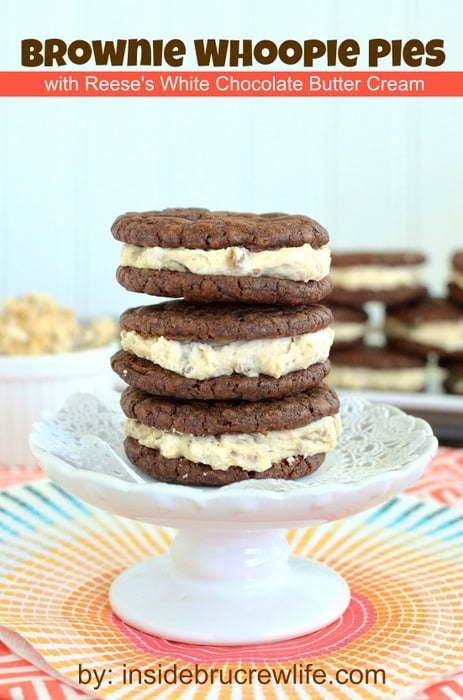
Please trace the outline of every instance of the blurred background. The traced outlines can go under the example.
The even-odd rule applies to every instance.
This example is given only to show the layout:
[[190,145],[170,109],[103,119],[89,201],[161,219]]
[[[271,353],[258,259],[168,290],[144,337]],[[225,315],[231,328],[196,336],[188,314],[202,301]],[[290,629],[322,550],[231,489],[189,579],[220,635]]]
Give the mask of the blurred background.
[[[63,304],[75,307],[82,318],[104,313],[117,315],[125,308],[145,300],[120,288],[114,277],[120,247],[108,232],[115,216],[126,211],[188,206],[256,211],[283,211],[306,214],[320,221],[330,232],[332,249],[378,248],[411,248],[424,251],[429,257],[427,279],[434,292],[444,288],[451,251],[463,245],[463,100],[422,98],[62,98],[8,99],[0,99],[0,298],[21,295],[32,290],[52,295]],[[190,48],[194,38],[245,38],[258,39],[355,38],[364,47],[371,37],[445,39],[445,70],[462,70],[463,3],[459,0],[323,0],[297,0],[286,4],[261,0],[217,3],[212,0],[164,2],[157,0],[107,0],[72,2],[61,0],[0,0],[0,64],[3,69],[20,69],[20,41],[25,37],[74,39],[181,38]],[[196,69],[192,48],[184,64],[183,69]],[[367,68],[364,48],[357,68]]]

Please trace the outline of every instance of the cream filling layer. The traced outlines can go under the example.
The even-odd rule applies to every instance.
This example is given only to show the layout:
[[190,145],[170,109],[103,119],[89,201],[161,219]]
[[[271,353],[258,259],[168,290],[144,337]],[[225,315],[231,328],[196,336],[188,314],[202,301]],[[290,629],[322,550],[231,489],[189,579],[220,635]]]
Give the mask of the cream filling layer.
[[237,466],[247,470],[262,472],[270,468],[272,464],[286,459],[291,460],[298,456],[309,456],[330,451],[335,448],[341,429],[339,413],[333,416],[327,416],[306,426],[291,430],[269,431],[265,434],[256,433],[248,434],[226,434],[210,436],[198,436],[162,431],[155,428],[146,426],[132,419],[127,419],[125,426],[125,433],[146,447],[158,450],[166,458],[184,458],[196,463],[203,463],[215,470],[225,470],[232,466]]
[[351,342],[359,339],[363,337],[366,330],[366,324],[350,322],[334,322],[331,326],[334,331],[334,338],[335,342]]
[[463,321],[442,321],[423,323],[418,326],[414,327],[409,326],[393,318],[389,318],[386,322],[385,329],[388,336],[417,342],[421,344],[434,346],[447,352],[455,352],[463,350]]
[[463,273],[461,273],[453,269],[451,277],[451,281],[453,282],[459,287],[463,289]]
[[262,374],[278,378],[291,372],[306,368],[315,363],[325,361],[328,357],[334,334],[332,328],[328,327],[318,331],[291,337],[237,341],[226,343],[209,343],[169,340],[164,337],[146,338],[133,331],[121,331],[121,345],[123,349],[185,377],[202,380],[219,376],[228,376],[234,373],[252,377]]
[[252,251],[240,246],[236,246],[215,250],[207,250],[179,248],[172,249],[157,247],[145,248],[128,244],[123,244],[119,264],[142,269],[179,271],[202,275],[246,276],[259,277],[268,276],[297,281],[321,280],[329,274],[331,255],[327,245],[315,250],[308,243],[301,246],[265,251]]
[[331,371],[325,381],[330,385],[337,388],[355,389],[356,390],[365,389],[414,392],[422,390],[426,381],[425,367],[390,370],[380,370],[369,368],[358,368],[350,366],[332,365]]
[[413,265],[409,266],[358,265],[344,268],[332,266],[330,272],[331,278],[335,286],[351,291],[355,291],[365,289],[377,291],[384,290],[391,290],[401,286],[410,287],[422,285],[422,274],[420,266]]

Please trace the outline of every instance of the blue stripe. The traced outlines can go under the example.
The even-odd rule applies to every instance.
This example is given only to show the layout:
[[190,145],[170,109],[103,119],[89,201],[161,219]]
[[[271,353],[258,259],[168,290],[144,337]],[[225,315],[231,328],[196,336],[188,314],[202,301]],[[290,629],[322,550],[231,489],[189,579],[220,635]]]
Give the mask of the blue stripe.
[[29,521],[21,517],[11,510],[6,508],[0,507],[0,513],[5,515],[15,522],[21,525],[25,528],[29,530],[36,530],[35,526]]
[[[461,515],[451,520],[448,520],[438,525],[427,533],[425,533],[430,535],[441,531],[453,526],[454,525],[463,521],[463,517]],[[440,513],[445,512],[446,508],[444,507],[435,512]]]
[[443,538],[446,541],[450,541],[461,538],[463,543],[463,530],[460,531],[455,533],[453,533]]
[[[20,536],[25,530],[34,531],[37,527],[37,520],[48,525],[58,524],[59,520],[51,519],[46,514],[18,496],[4,491],[0,494],[0,498],[8,502],[4,506],[0,506],[0,531],[8,536]],[[67,512],[34,486],[28,484],[22,488],[32,495],[49,508],[68,520],[72,520],[75,515]],[[57,493],[74,507],[77,511],[86,515],[91,515],[92,511],[81,501],[68,493],[54,483],[48,483],[47,488]],[[12,523],[17,523],[20,529],[13,528]],[[14,508],[8,507],[8,504],[14,504]],[[17,513],[22,513],[23,517]],[[7,523],[8,518],[11,522]]]
[[[398,514],[395,518],[387,523],[387,527],[393,527],[401,523],[405,520],[411,515],[424,506],[422,502],[415,503],[407,509]],[[407,528],[411,530],[416,528],[417,524],[415,523],[410,523]],[[428,516],[426,516],[422,519],[426,521]]]
[[385,513],[389,510],[397,503],[399,499],[395,497],[387,501],[380,507],[375,508],[365,519],[365,523],[371,523],[377,520]]
[[[20,533],[5,523],[0,521],[0,531],[5,533],[9,535],[18,536]],[[0,542],[3,541],[4,538],[0,538]]]
[[50,482],[49,487],[54,490],[73,505],[76,509],[86,515],[90,515],[92,512],[81,500],[75,497],[68,492],[64,490],[59,486],[53,482]]
[[2,495],[4,498],[10,501],[19,506],[30,514],[34,515],[37,519],[43,523],[50,525],[54,522],[47,517],[41,512],[32,505],[22,500],[18,497],[14,495],[9,492],[4,492]]
[[49,498],[39,491],[34,486],[30,485],[26,485],[24,488],[25,490],[33,495],[40,501],[47,506],[53,511],[58,514],[62,517],[68,520],[72,519],[73,516],[64,510],[58,505]]

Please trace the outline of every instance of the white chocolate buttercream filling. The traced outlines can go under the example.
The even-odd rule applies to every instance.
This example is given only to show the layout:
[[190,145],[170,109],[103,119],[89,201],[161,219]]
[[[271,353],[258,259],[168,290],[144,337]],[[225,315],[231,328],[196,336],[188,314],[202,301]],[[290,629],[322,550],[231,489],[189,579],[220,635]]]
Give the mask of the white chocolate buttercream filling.
[[422,283],[422,277],[421,266],[414,265],[410,266],[355,265],[347,267],[331,267],[330,275],[334,285],[337,287],[352,291],[367,289],[377,291],[384,290],[388,291],[400,287],[409,287],[420,286]]
[[321,280],[329,274],[331,255],[327,245],[315,250],[308,244],[296,247],[283,248],[274,250],[252,251],[240,246],[236,246],[215,250],[208,250],[179,248],[141,247],[128,244],[123,244],[119,264],[142,269],[179,271],[202,275],[246,276],[259,277],[268,276],[297,281]]
[[121,347],[139,357],[147,359],[164,368],[186,377],[201,380],[221,376],[228,376],[234,373],[252,377],[262,374],[277,378],[294,371],[306,368],[313,364],[325,361],[328,357],[334,334],[332,328],[328,327],[318,331],[289,337],[235,341],[228,343],[209,343],[169,340],[162,336],[147,338],[133,331],[121,331]]
[[225,470],[233,465],[248,470],[262,472],[270,468],[272,464],[286,459],[291,460],[298,456],[309,456],[330,451],[335,448],[341,429],[340,416],[337,414],[333,416],[326,416],[303,427],[290,430],[270,431],[264,434],[257,433],[247,434],[226,434],[210,436],[196,436],[159,430],[142,424],[133,419],[127,419],[125,426],[125,433],[147,447],[158,450],[166,458],[184,458],[196,463],[203,463],[215,470]]
[[411,341],[417,342],[424,345],[430,345],[439,348],[446,352],[456,352],[463,351],[463,321],[446,321],[426,322],[416,326],[410,326],[394,318],[390,318],[386,320],[385,330],[389,337],[405,339]]
[[335,342],[352,342],[361,338],[364,336],[366,329],[366,324],[362,323],[346,322],[334,322],[331,326],[334,332],[334,338]]
[[404,391],[413,392],[422,390],[426,382],[426,372],[424,367],[415,368],[379,370],[377,369],[357,367],[337,365],[332,365],[331,370],[325,381],[331,386],[337,388],[341,388],[359,390],[364,389],[398,391]]
[[455,270],[452,271],[451,279],[450,281],[454,282],[457,286],[463,289],[463,273],[461,273]]

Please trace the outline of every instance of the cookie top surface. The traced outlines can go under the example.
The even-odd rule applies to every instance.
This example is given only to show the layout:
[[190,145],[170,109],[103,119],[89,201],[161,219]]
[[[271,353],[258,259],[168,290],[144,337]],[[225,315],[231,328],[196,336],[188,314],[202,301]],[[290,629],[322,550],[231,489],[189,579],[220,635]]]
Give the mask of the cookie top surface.
[[425,255],[419,252],[411,251],[353,251],[349,252],[332,252],[331,263],[332,267],[340,267],[361,266],[374,265],[387,266],[418,265],[424,263],[426,259]]
[[119,241],[142,247],[185,248],[209,250],[219,249],[235,246],[243,246],[250,250],[265,250],[309,244],[316,249],[328,243],[329,239],[328,233],[318,222],[304,215],[291,215],[283,213],[267,213],[259,214],[223,211],[211,211],[199,208],[174,208],[157,211],[129,212],[117,217],[111,228],[112,235]]
[[146,425],[170,432],[189,433],[193,435],[212,435],[232,433],[260,433],[272,430],[288,430],[301,427],[327,416],[336,414],[339,410],[339,400],[334,390],[322,384],[309,391],[280,399],[247,402],[233,401],[185,401],[177,399],[157,397],[137,388],[129,387],[123,391],[121,398],[121,407],[126,416]]
[[145,337],[156,337],[163,336],[169,339],[197,341],[228,341],[283,337],[318,331],[332,322],[332,314],[327,307],[320,305],[299,306],[294,308],[262,305],[228,304],[205,304],[176,300],[153,305],[143,306],[127,309],[120,317],[121,328],[126,331],[134,331]]
[[451,260],[452,265],[455,270],[462,271],[463,273],[463,250],[460,250],[455,252],[452,257]]
[[388,316],[398,320],[410,326],[416,326],[425,323],[435,323],[453,321],[457,321],[461,322],[463,319],[463,308],[446,299],[431,298],[427,298],[416,303],[408,305],[394,307],[388,310]]
[[352,367],[365,367],[377,370],[392,370],[405,369],[425,366],[426,362],[425,358],[409,354],[403,353],[388,347],[369,346],[365,344],[361,344],[354,349],[336,350],[332,350],[331,355],[331,361],[333,366],[340,365]]

